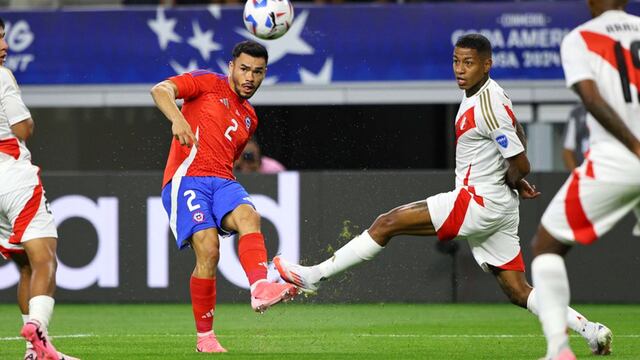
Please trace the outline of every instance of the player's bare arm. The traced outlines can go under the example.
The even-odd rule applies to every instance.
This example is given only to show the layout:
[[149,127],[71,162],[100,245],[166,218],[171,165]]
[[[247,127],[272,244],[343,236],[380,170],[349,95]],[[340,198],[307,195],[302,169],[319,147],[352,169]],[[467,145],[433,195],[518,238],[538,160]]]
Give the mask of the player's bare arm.
[[601,96],[596,84],[593,80],[584,80],[575,84],[572,88],[580,97],[586,108],[603,127],[638,157],[640,158],[640,142],[633,134],[613,108]]
[[34,121],[30,118],[28,118],[15,124],[10,127],[15,136],[19,138],[21,141],[25,141],[33,135],[34,129]]
[[197,145],[197,140],[191,129],[191,128],[178,107],[175,101],[178,96],[178,88],[171,80],[166,80],[155,85],[151,90],[151,94],[157,107],[172,124],[172,135],[179,141],[181,145],[185,145],[189,147],[193,144]]
[[524,151],[512,157],[507,159],[509,166],[505,176],[507,185],[513,189],[517,190],[520,196],[524,199],[532,199],[537,197],[541,194],[536,189],[535,185],[528,184],[528,181],[524,179],[530,172],[530,164],[525,152]]
[[[523,178],[519,180],[516,187],[515,187],[519,194],[523,199],[532,199],[537,197],[541,194],[536,189],[535,185],[531,184],[523,177]],[[527,141],[526,136],[524,130],[522,126],[518,121],[515,124],[516,133],[525,150],[522,154],[526,160]]]
[[526,136],[524,130],[522,126],[519,122],[516,121],[515,124],[516,133],[526,152],[527,148],[527,141]]

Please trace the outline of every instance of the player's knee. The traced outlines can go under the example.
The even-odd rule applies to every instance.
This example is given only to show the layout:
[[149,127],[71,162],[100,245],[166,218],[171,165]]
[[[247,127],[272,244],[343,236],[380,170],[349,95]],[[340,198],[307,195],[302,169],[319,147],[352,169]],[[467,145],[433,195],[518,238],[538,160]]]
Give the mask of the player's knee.
[[378,216],[370,228],[369,231],[372,236],[377,235],[384,238],[390,237],[397,226],[397,216],[391,211]]
[[213,262],[217,263],[220,256],[219,248],[214,244],[212,243],[210,244],[206,244],[200,247],[200,248],[197,255],[198,259],[202,259],[204,261],[209,262]]
[[57,267],[57,259],[54,252],[50,251],[44,248],[40,251],[34,251],[30,253],[28,258],[29,260],[29,267],[33,269],[41,269],[47,267],[55,271]]
[[234,217],[238,228],[242,233],[242,229],[247,228],[260,228],[261,222],[261,218],[259,214],[255,209],[251,208],[246,208],[234,215]]
[[57,267],[57,260],[55,256],[48,256],[45,253],[41,256],[34,256],[29,259],[30,265],[29,274],[31,270],[40,272],[45,271],[50,273],[55,274]]

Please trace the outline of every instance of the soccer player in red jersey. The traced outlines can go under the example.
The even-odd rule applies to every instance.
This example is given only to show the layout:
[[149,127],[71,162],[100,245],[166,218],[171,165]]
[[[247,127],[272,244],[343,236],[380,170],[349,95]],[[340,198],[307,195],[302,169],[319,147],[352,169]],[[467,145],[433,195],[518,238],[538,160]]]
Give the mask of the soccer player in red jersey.
[[[547,359],[575,359],[566,332],[566,305],[570,300],[569,284],[563,257],[575,243],[588,245],[607,232],[632,210],[640,217],[640,104],[638,90],[640,86],[640,17],[629,14],[624,11],[627,0],[589,0],[588,4],[593,18],[572,30],[562,41],[561,54],[566,85],[577,93],[588,111],[586,122],[589,129],[589,149],[582,164],[576,168],[545,210],[534,243],[535,260],[531,263],[533,280],[539,294],[540,308],[539,316],[547,342]],[[611,352],[611,331],[603,327],[600,331],[599,346],[592,351],[596,354],[607,354]]]
[[[262,45],[253,41],[243,41],[234,47],[228,76],[200,70],[172,77],[155,85],[150,92],[157,106],[172,124],[173,138],[163,180],[162,198],[178,248],[192,247],[197,261],[190,280],[191,298],[197,333],[197,352],[227,352],[217,340],[213,330],[213,322],[216,299],[216,270],[219,258],[219,237],[238,233],[238,255],[251,287],[251,304],[254,310],[260,312],[281,301],[293,298],[297,293],[297,288],[289,284],[267,282],[267,254],[260,226],[260,218],[248,193],[236,180],[232,172],[233,164],[256,129],[258,120],[254,110],[248,101],[261,85],[267,69],[268,53]],[[176,104],[176,99],[185,99],[181,112]]]

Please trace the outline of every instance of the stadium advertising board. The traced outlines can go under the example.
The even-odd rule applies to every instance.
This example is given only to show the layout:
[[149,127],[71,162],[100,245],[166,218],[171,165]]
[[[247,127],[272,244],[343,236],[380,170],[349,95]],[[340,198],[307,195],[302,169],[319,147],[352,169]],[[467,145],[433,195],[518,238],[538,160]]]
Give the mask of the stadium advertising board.
[[[189,299],[189,277],[194,265],[193,254],[190,249],[178,251],[169,230],[168,221],[159,196],[161,174],[104,173],[80,175],[44,175],[43,180],[57,222],[60,239],[58,245],[57,299],[61,301],[122,302],[183,302]],[[401,204],[423,199],[430,194],[451,190],[453,176],[450,172],[289,172],[268,176],[254,175],[241,177],[263,219],[262,223],[269,257],[281,254],[287,259],[310,264],[329,258],[336,249],[361,232],[381,213]],[[438,252],[435,238],[398,237],[378,257],[324,284],[319,295],[308,300],[320,302],[462,302],[505,301],[492,276],[480,271],[464,241],[454,256]],[[631,237],[631,230],[636,218],[630,217],[593,246],[574,249],[568,259],[573,295],[576,301],[603,302],[640,302],[640,289],[630,288],[624,283],[609,280],[624,278],[630,269],[638,266],[639,258],[626,255],[640,252],[640,243]],[[248,283],[238,260],[236,238],[226,238],[221,240],[221,256],[218,275],[217,294],[219,302],[249,302]],[[541,174],[531,178],[543,192],[542,199],[522,203],[520,232],[526,263],[530,260],[530,243],[545,205],[565,178],[565,174]],[[15,265],[0,260],[0,302],[14,302],[18,275]],[[607,272],[592,264],[606,264]],[[277,273],[271,268],[270,277],[276,279]],[[593,282],[607,284],[594,289]]]
[[[495,48],[493,76],[498,79],[558,80],[562,78],[559,48],[562,37],[573,27],[590,17],[583,1],[558,2],[476,3],[346,5],[317,7],[297,4],[294,25],[282,39],[264,42],[270,53],[269,72],[265,84],[281,83],[323,85],[341,82],[435,81],[451,79],[451,47],[459,35],[469,32],[481,32],[491,40]],[[92,84],[150,84],[169,76],[198,68],[221,72],[226,70],[232,46],[237,42],[252,37],[243,27],[241,7],[212,6],[200,8],[179,8],[147,7],[98,10],[66,9],[59,11],[3,12],[11,54],[6,63],[23,85]],[[640,3],[631,3],[628,10],[632,13],[640,13]],[[468,15],[473,13],[473,22]]]

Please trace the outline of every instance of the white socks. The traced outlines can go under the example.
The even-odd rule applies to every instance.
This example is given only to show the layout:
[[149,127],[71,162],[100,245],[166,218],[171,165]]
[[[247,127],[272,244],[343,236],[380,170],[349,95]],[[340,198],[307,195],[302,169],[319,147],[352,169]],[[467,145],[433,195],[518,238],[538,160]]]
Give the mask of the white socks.
[[52,315],[55,301],[53,298],[45,295],[41,295],[33,297],[29,300],[29,319],[38,321],[45,329],[48,328],[49,322]]
[[564,261],[561,256],[554,254],[544,254],[536,257],[532,263],[532,274],[534,286],[536,290],[535,298],[537,301],[539,316],[547,342],[547,355],[556,355],[560,350],[568,345],[568,336],[566,332],[567,324],[567,312],[570,296],[569,285]]
[[[378,254],[383,248],[371,238],[367,230],[353,239],[335,252],[331,258],[315,266],[322,278],[329,278],[355,265],[365,261],[370,260]],[[321,279],[313,279],[315,283]]]
[[[586,330],[586,328],[589,323],[588,319],[578,312],[570,307],[567,307],[567,323],[569,328],[570,328],[584,337],[587,337],[588,333]],[[539,315],[539,308],[536,293],[537,293],[535,287],[531,292],[528,298],[527,303],[527,309],[532,313],[537,316]]]

